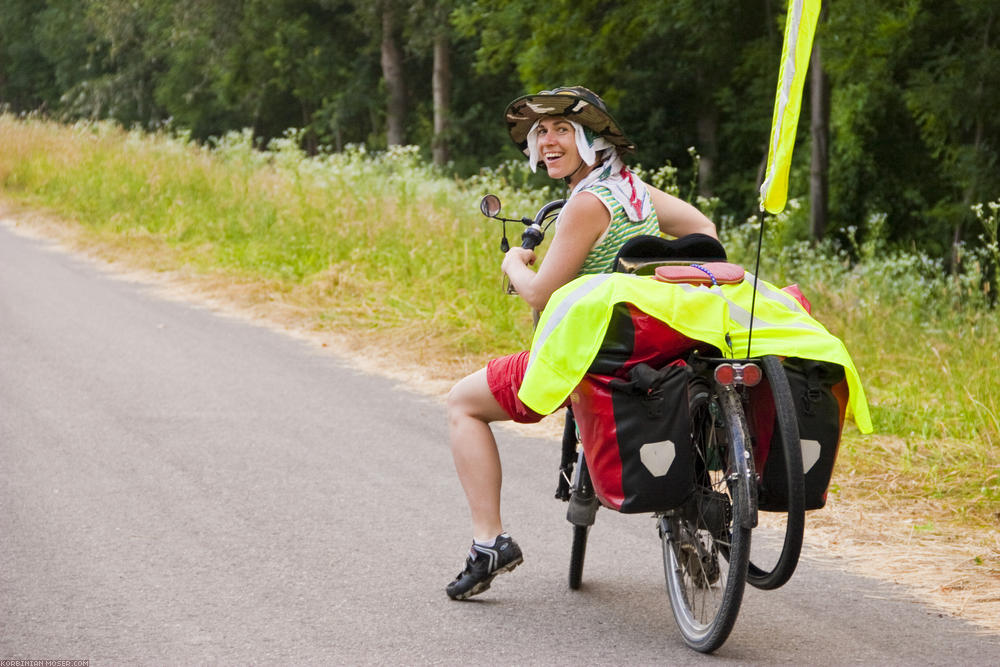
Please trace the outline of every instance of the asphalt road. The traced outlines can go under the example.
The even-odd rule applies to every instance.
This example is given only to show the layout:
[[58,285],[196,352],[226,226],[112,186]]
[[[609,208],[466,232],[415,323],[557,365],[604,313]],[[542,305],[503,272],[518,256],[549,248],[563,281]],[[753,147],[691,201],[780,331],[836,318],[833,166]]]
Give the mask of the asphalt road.
[[465,507],[447,447],[444,409],[438,402],[358,371],[310,344],[191,305],[160,298],[143,285],[116,279],[88,263],[0,227],[0,659],[88,659],[91,664],[526,664],[900,664],[1000,664],[1000,639],[913,602],[899,587],[844,574],[807,555],[790,584],[773,593],[749,589],[734,633],[714,657],[699,656],[684,647],[670,615],[653,520],[602,512],[592,532],[582,590],[573,592],[565,584],[571,533],[563,504],[553,499],[558,455],[556,443],[501,431],[506,521],[525,552],[525,564],[472,602],[447,600],[442,588],[459,570],[470,537]]

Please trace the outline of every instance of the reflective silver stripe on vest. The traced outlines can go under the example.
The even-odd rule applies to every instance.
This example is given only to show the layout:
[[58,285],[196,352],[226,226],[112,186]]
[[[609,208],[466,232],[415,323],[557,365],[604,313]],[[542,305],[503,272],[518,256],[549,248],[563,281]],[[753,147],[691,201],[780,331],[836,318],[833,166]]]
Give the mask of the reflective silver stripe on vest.
[[[697,286],[684,283],[680,283],[676,285],[690,293],[701,292],[705,291],[726,301],[731,319],[744,329],[749,329],[751,321],[750,311],[736,304],[725,295],[721,287],[711,288],[703,285]],[[787,323],[780,325],[784,328],[797,328],[814,331],[822,329],[802,323]],[[753,319],[754,328],[763,327],[776,327],[778,326],[756,316]],[[750,273],[746,277],[752,277]]]
[[544,328],[538,334],[531,347],[532,351],[529,358],[528,368],[529,370],[536,357],[536,351],[541,349],[544,345],[546,340],[561,322],[572,307],[602,285],[613,274],[597,274],[572,291],[569,295],[562,299],[546,321]]
[[[757,292],[762,296],[778,302],[793,312],[808,315],[805,309],[796,299],[786,292],[777,289],[773,289],[769,286],[761,281],[757,281]],[[811,325],[805,322],[798,322],[796,323],[785,323],[780,326],[787,328],[796,328],[811,331],[818,331],[826,333],[826,331],[821,325],[817,326]],[[778,326],[755,317],[753,322],[772,327]],[[747,271],[745,279],[753,281],[754,276]],[[747,321],[749,321],[749,313],[746,313]]]
[[[713,296],[723,299],[727,305],[727,312],[730,319],[735,320],[742,328],[747,328],[750,320],[749,312],[733,303],[725,294],[720,285],[695,285],[687,283],[676,283],[675,286],[679,287],[683,290],[690,293],[707,293]],[[731,354],[735,355],[729,335],[729,330],[728,321],[724,321],[721,332],[729,345]],[[725,355],[725,350],[720,349]]]
[[[785,305],[789,310],[802,312],[808,314],[805,309],[799,301],[789,294],[779,289],[773,289],[762,281],[758,281],[757,286],[757,291],[762,294]],[[747,272],[744,279],[753,282],[755,276]]]

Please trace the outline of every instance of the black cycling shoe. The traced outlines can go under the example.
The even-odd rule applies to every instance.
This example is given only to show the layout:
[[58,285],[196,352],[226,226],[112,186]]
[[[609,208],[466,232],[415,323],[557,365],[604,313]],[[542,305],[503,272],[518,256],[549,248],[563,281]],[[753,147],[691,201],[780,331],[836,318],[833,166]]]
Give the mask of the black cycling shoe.
[[524,560],[518,545],[508,536],[497,536],[494,547],[486,547],[473,544],[466,562],[465,568],[446,588],[447,595],[452,599],[463,600],[489,589],[493,579],[499,574],[511,571]]

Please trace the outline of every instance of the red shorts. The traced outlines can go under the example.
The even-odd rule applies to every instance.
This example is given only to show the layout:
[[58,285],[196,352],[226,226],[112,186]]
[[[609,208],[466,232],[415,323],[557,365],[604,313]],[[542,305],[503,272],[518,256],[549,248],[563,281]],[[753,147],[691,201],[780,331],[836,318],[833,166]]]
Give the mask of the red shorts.
[[518,391],[523,381],[529,358],[529,351],[524,351],[510,355],[494,359],[487,363],[487,380],[490,391],[503,409],[516,423],[535,423],[541,420],[544,416],[535,412],[522,403],[517,396]]

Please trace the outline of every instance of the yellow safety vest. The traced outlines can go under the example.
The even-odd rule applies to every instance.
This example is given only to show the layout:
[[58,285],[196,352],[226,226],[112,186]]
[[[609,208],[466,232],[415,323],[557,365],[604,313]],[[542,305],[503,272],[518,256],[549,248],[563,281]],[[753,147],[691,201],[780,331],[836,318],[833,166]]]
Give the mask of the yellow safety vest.
[[[747,272],[739,285],[711,286],[667,283],[631,274],[612,273],[579,277],[552,294],[535,331],[528,368],[518,395],[523,403],[540,414],[549,414],[559,408],[582,379],[601,346],[615,305],[624,302],[671,326],[685,336],[715,346],[726,356],[743,357],[747,354],[754,277]],[[873,431],[867,403],[858,373],[843,343],[806,312],[795,298],[766,282],[758,280],[753,319],[752,352],[754,356],[775,355],[833,362],[844,368],[850,391],[847,414],[864,434]]]

